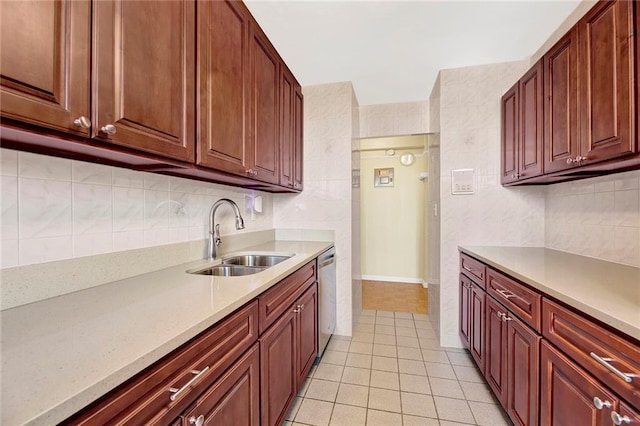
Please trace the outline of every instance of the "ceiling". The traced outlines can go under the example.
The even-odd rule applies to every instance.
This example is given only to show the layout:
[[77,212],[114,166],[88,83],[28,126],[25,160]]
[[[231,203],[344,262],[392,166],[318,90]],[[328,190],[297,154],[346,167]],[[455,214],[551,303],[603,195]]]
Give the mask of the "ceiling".
[[492,1],[244,1],[289,67],[303,86],[342,81],[352,81],[360,105],[365,105],[426,100],[429,96],[439,70],[475,65],[524,59],[532,55],[575,8],[581,0],[527,1],[514,0]]

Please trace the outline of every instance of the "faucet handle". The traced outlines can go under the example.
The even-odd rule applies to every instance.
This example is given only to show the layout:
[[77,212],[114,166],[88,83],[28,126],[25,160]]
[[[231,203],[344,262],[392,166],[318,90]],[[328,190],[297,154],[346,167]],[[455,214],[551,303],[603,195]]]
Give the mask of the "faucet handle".
[[215,225],[214,241],[216,246],[218,246],[221,244],[220,231],[220,225],[218,224]]

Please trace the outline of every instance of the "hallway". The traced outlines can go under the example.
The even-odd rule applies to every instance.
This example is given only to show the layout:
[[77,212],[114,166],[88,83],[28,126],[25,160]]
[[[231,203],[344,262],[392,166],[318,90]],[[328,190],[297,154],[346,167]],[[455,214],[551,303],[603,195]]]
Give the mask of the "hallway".
[[420,314],[427,314],[428,298],[428,293],[426,288],[419,284],[413,284],[394,282],[362,280],[362,310],[373,310],[401,312]]
[[312,369],[287,417],[286,425],[346,425],[353,426],[376,425],[383,426],[434,425],[447,426],[461,424],[500,426],[510,424],[500,406],[491,393],[466,350],[440,347],[427,315],[385,311],[364,310],[355,327],[352,339],[334,335],[327,348],[321,363]]

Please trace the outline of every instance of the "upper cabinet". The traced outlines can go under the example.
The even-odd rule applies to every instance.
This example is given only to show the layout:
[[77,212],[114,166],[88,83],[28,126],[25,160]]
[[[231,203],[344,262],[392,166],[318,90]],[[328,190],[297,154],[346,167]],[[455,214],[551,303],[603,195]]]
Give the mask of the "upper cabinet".
[[91,2],[67,0],[54,2],[36,1],[15,1],[2,3],[0,39],[1,109],[2,117],[61,131],[74,133],[83,136],[88,136],[90,127],[90,103]]
[[[516,89],[511,89],[503,96],[503,150],[502,183],[547,183],[619,171],[640,168],[640,159],[637,135],[637,74],[637,3],[619,0],[599,2],[543,56],[542,60],[519,81]],[[514,106],[510,102],[520,102],[519,119],[514,121]]]
[[244,4],[239,1],[166,1],[158,2],[118,0],[82,1],[47,0],[35,2],[8,2],[2,4],[2,35],[0,59],[3,130],[3,144],[8,147],[189,177],[276,192],[301,191],[301,151],[302,111],[300,85],[288,71],[288,99],[283,99],[282,69],[288,69]]
[[504,184],[539,176],[543,173],[543,124],[543,79],[542,62],[540,61],[529,70],[502,98],[502,173],[501,182]]
[[96,139],[184,161],[193,161],[195,157],[194,147],[195,139],[195,35],[193,29],[195,25],[195,2],[169,1],[155,2],[118,0],[94,2],[93,39],[93,117],[92,136]]

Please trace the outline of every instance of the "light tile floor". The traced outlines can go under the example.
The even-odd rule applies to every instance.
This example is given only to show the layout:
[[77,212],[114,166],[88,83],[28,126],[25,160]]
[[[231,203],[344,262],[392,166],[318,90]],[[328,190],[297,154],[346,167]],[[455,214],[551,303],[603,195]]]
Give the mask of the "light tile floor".
[[442,426],[465,424],[493,426],[512,425],[476,368],[467,350],[439,347],[436,336],[426,315],[384,311],[365,310],[355,325],[353,337],[333,336],[320,363],[312,369],[285,421],[285,425],[337,425],[360,426],[368,425],[389,426],[437,425]]

